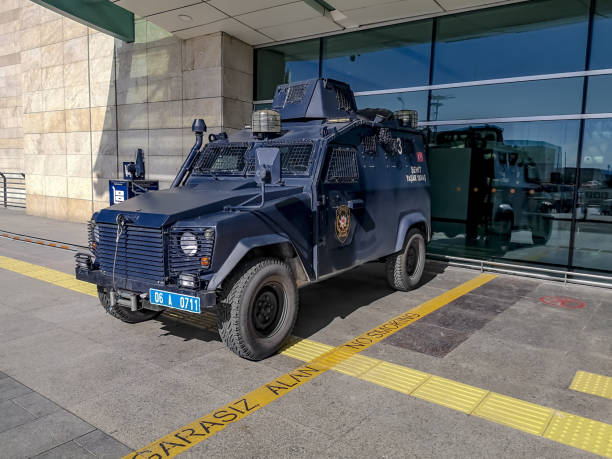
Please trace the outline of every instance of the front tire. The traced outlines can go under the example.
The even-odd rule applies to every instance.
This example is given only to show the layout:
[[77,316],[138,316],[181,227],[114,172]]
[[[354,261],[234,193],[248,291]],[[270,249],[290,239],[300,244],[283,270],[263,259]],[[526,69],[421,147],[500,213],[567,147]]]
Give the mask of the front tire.
[[413,228],[408,233],[406,239],[406,243],[403,251],[396,253],[387,257],[386,264],[386,272],[387,280],[391,288],[401,291],[408,291],[412,290],[418,286],[421,280],[425,264],[425,238],[420,230]]
[[134,324],[150,320],[160,315],[162,311],[156,311],[144,309],[133,311],[129,308],[117,305],[111,308],[110,303],[110,290],[102,287],[98,286],[98,296],[103,309],[112,316],[126,323]]
[[261,360],[275,353],[292,331],[298,314],[298,292],[294,276],[289,265],[279,259],[269,258],[259,258],[243,264],[224,286],[218,306],[217,321],[220,336],[225,344],[235,353],[241,357],[251,360]]

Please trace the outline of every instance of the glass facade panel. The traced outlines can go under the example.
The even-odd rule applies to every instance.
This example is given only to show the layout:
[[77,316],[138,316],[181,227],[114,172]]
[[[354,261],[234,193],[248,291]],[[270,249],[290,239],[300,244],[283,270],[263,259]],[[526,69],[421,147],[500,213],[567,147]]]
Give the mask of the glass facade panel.
[[[256,93],[258,100],[271,98],[276,84],[321,75],[348,82],[356,92],[375,91],[379,94],[356,95],[358,108],[415,109],[428,127],[434,239],[428,249],[431,253],[555,266],[612,273],[612,118],[582,120],[584,77],[554,78],[556,73],[584,71],[588,49],[589,11],[594,11],[589,69],[612,69],[612,0],[534,0],[508,5],[257,50]],[[612,110],[612,74],[588,77],[584,113],[608,117]],[[552,74],[548,79],[425,90],[420,86],[456,83]],[[415,91],[391,92],[387,90],[412,87]],[[433,61],[431,37],[435,28]],[[581,144],[581,164],[576,164]],[[548,120],[520,119],[544,117]]]
[[394,111],[406,109],[417,110],[420,119],[424,121],[427,117],[428,91],[416,91],[414,92],[392,93],[361,96],[356,96],[356,101],[358,109],[369,108],[385,108]]
[[583,84],[583,77],[545,80],[454,88],[431,91],[431,121],[442,120],[471,119],[526,116],[576,114],[581,112]]
[[433,73],[434,83],[446,83],[584,70],[588,29],[589,2],[578,0],[547,0],[530,2],[440,18],[438,22]]
[[578,267],[606,271],[612,271],[612,119],[585,120],[582,160],[580,176],[580,185],[576,212],[577,216],[574,257],[574,265]]
[[610,51],[610,45],[612,42],[612,0],[596,0],[595,7],[591,53],[590,62],[590,69],[612,68],[612,54]]
[[612,75],[603,75],[599,76],[593,76],[588,78],[586,113],[612,113]]
[[362,91],[428,85],[429,75],[432,29],[432,20],[405,24],[323,38],[322,76],[332,78],[349,83],[354,91]]
[[279,84],[319,77],[319,68],[320,40],[311,40],[265,48],[255,50],[256,70],[256,81],[255,100],[264,100],[273,98],[275,88]]
[[467,257],[505,259],[565,266],[568,262],[571,221],[580,121],[566,121],[504,123],[487,125],[460,125],[439,127],[430,134],[429,162],[431,181],[432,213],[434,236],[428,250],[434,253]]

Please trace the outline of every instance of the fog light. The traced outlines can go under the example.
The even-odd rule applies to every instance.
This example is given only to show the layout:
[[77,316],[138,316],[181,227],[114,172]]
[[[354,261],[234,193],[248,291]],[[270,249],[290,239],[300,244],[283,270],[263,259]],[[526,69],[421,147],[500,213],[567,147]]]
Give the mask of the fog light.
[[209,228],[204,231],[204,236],[205,240],[210,241],[214,239],[214,229],[210,228]]
[[202,257],[201,260],[201,266],[207,268],[210,266],[210,257]]
[[195,275],[182,273],[179,277],[179,285],[182,287],[188,288],[192,288],[192,289],[197,287],[199,282],[198,278]]

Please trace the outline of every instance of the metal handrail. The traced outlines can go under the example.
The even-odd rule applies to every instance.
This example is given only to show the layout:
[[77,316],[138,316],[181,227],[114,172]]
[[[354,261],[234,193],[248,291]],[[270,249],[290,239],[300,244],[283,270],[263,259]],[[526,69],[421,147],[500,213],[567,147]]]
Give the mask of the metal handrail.
[[25,173],[8,172],[0,172],[0,177],[2,180],[2,186],[0,189],[2,193],[2,206],[5,208],[11,207],[18,208],[26,208],[26,198]]
[[487,271],[508,274],[520,275],[547,280],[561,281],[565,284],[569,283],[583,285],[612,288],[612,276],[598,275],[573,271],[555,269],[508,263],[490,261],[445,255],[433,254],[427,253],[428,258],[435,260],[447,262],[451,266],[463,267],[473,269],[480,269],[481,273]]

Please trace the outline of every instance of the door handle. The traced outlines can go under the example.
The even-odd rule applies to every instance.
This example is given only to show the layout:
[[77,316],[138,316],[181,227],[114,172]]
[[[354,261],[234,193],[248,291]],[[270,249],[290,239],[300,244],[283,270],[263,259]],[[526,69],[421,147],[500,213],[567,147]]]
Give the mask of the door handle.
[[347,201],[347,204],[350,209],[355,210],[363,209],[364,207],[364,201],[361,199],[355,199]]

